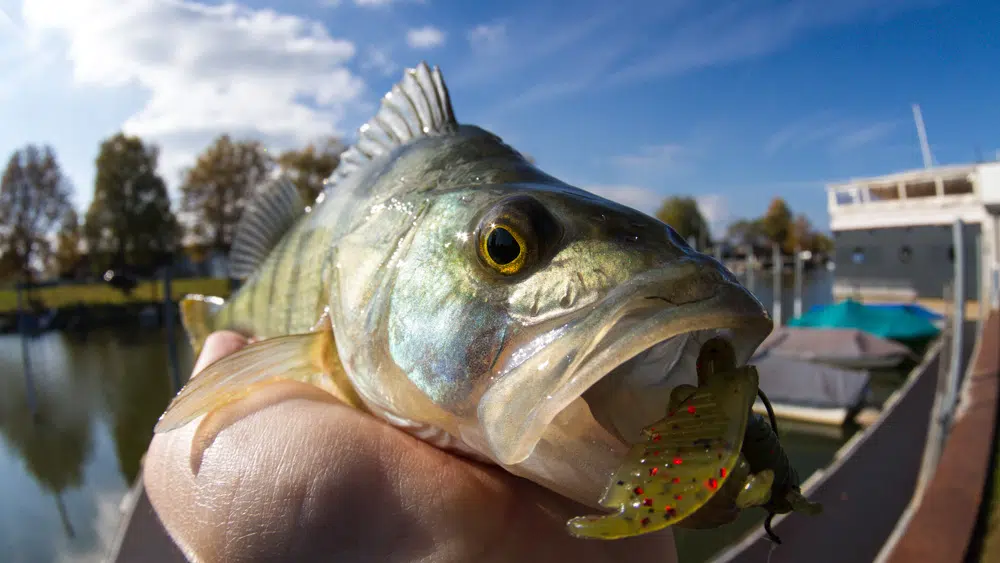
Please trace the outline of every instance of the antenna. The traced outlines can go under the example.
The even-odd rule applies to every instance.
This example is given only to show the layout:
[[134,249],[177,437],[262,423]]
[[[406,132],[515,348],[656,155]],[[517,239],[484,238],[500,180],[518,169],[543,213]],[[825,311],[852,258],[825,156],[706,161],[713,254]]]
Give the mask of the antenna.
[[925,169],[930,169],[933,164],[933,160],[927,138],[926,131],[919,104],[913,104],[912,107],[914,118],[921,146],[924,166]]

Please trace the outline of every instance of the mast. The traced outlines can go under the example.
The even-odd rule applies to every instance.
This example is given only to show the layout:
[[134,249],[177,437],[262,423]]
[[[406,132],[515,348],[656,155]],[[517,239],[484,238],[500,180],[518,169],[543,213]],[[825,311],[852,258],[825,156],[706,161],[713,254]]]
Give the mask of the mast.
[[924,167],[926,169],[932,168],[933,164],[933,160],[927,137],[926,131],[919,104],[913,104],[912,109],[922,152]]

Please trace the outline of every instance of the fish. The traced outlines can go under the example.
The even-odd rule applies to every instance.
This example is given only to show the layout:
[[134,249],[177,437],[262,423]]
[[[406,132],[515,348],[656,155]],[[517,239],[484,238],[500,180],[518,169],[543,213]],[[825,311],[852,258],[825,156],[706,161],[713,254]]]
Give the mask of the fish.
[[[772,429],[750,412],[758,378],[745,364],[774,326],[760,302],[718,261],[693,249],[667,223],[566,183],[546,173],[489,130],[458,122],[442,72],[421,62],[392,87],[313,202],[303,202],[291,180],[280,174],[255,187],[234,230],[229,273],[242,284],[229,298],[189,294],[180,304],[183,325],[197,354],[211,332],[227,328],[253,336],[252,344],[206,368],[175,396],[154,429],[161,434],[201,418],[192,446],[192,470],[219,430],[244,413],[233,406],[256,389],[285,379],[308,383],[445,451],[495,465],[601,513],[567,522],[568,531],[576,536],[609,539],[647,533],[672,525],[714,526],[751,505],[787,511],[808,506]],[[678,496],[654,523],[637,515],[647,498],[618,491],[648,469],[644,456],[654,435],[670,444],[672,455],[698,490],[681,499],[662,469],[656,501]],[[778,457],[745,450],[747,434],[766,438],[750,448],[779,448]],[[696,435],[713,454],[687,454],[684,442]],[[675,409],[695,414],[670,420]]]

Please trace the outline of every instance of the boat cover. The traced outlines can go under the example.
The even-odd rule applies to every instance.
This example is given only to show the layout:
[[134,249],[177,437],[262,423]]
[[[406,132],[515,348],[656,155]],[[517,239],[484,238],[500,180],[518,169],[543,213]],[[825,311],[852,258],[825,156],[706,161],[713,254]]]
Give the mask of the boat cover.
[[904,341],[910,341],[931,338],[940,333],[940,329],[923,315],[910,309],[899,307],[872,306],[848,299],[834,305],[815,306],[805,314],[789,321],[787,326],[811,328],[856,328],[883,338]]
[[897,365],[912,354],[911,350],[901,343],[876,336],[858,329],[850,328],[822,329],[818,328],[780,327],[773,331],[760,346],[755,357],[767,354],[810,361],[861,367],[889,367]]
[[766,354],[752,362],[757,368],[759,379],[759,386],[771,402],[797,406],[819,408],[856,408],[864,401],[871,375],[866,371],[842,369],[825,364],[813,363],[791,358]]

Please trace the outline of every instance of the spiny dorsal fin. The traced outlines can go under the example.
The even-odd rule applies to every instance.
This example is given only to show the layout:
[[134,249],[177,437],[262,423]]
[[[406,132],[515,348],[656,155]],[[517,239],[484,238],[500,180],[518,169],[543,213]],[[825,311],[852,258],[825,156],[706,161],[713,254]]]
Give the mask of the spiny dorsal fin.
[[360,128],[358,141],[340,156],[340,163],[326,183],[326,189],[330,189],[379,156],[420,137],[434,136],[455,132],[459,126],[455,118],[447,87],[438,67],[430,68],[422,61],[415,69],[407,69],[402,80],[398,83],[383,97],[379,111],[373,118]]
[[244,280],[250,277],[259,267],[288,230],[306,211],[305,206],[294,183],[282,176],[265,182],[250,196],[235,229],[230,255],[230,276],[236,279]]

